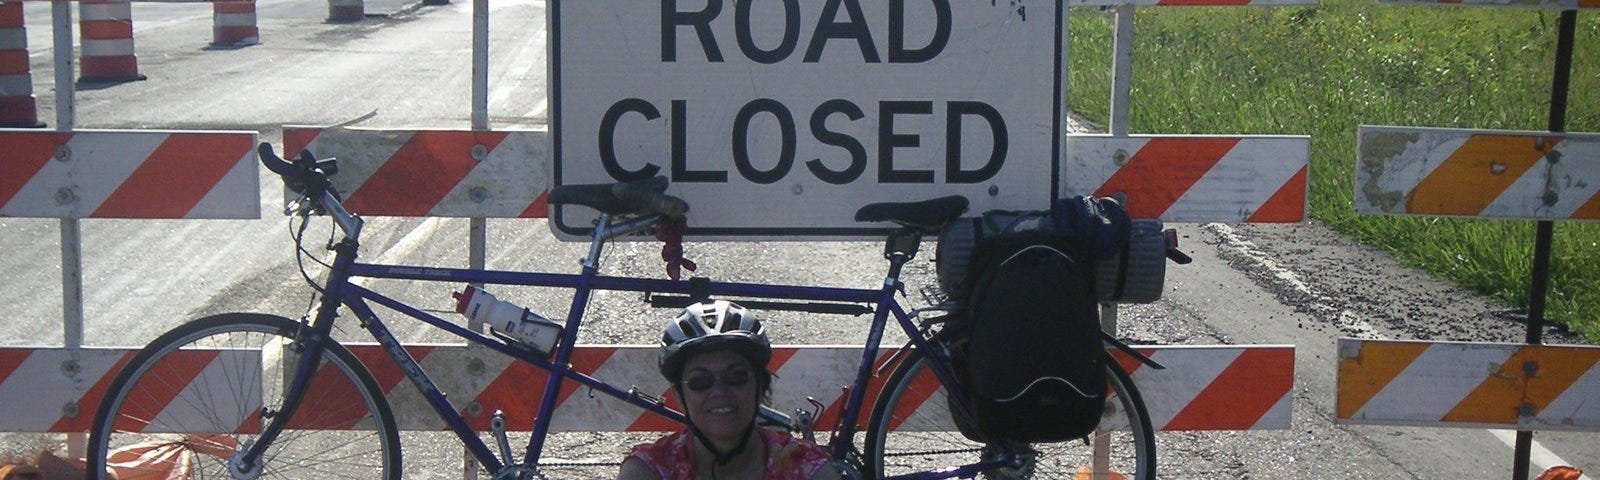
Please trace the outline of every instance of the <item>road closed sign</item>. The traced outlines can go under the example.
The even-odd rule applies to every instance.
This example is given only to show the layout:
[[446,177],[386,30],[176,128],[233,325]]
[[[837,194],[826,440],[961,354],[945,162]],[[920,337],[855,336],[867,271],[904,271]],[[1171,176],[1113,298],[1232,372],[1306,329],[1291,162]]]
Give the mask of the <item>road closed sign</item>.
[[[689,234],[696,238],[867,238],[893,225],[855,223],[854,212],[865,203],[920,200],[962,194],[972,200],[972,212],[995,208],[1043,208],[1050,201],[1064,134],[1065,23],[1054,1],[861,0],[667,0],[646,3],[616,0],[559,0],[551,3],[553,176],[555,185],[603,183],[665,175],[672,181],[668,193],[690,202]],[[586,208],[567,206],[552,210],[551,225],[564,237],[587,232],[596,213]]]

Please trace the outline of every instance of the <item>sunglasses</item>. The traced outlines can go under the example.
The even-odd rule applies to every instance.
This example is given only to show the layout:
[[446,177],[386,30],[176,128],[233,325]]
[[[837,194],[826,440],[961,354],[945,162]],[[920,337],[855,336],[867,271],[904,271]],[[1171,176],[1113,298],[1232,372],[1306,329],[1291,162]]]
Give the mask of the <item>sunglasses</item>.
[[723,385],[733,388],[741,387],[751,382],[753,375],[749,369],[740,369],[726,371],[720,375],[714,375],[710,373],[697,373],[686,378],[681,382],[683,386],[696,393],[704,392],[714,387],[719,381]]

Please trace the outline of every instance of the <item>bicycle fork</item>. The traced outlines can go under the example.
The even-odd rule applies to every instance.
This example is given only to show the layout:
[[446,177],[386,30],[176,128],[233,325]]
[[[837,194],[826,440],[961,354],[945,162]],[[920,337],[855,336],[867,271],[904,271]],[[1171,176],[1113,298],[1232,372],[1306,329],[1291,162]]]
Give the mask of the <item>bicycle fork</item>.
[[310,386],[310,380],[318,367],[325,347],[325,342],[330,342],[331,326],[338,313],[342,291],[338,287],[348,280],[348,269],[354,262],[358,245],[348,238],[334,245],[336,256],[314,320],[308,325],[302,321],[293,336],[294,342],[288,346],[298,357],[292,382],[286,390],[283,403],[277,411],[272,411],[263,405],[260,412],[266,424],[258,437],[241,445],[238,453],[228,460],[230,473],[236,478],[255,478],[262,473],[264,465],[261,459],[267,449],[285,429],[299,407]]

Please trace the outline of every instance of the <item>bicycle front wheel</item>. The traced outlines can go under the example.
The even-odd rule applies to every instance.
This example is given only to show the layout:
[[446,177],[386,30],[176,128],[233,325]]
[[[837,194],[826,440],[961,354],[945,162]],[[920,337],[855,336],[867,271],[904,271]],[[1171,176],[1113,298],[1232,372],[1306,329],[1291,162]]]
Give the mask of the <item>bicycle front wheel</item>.
[[256,442],[267,420],[281,409],[286,382],[293,376],[297,322],[277,316],[236,313],[202,318],[175,328],[158,338],[131,359],[112,382],[96,414],[87,448],[88,472],[99,479],[109,468],[122,478],[188,472],[187,478],[310,478],[397,479],[401,477],[399,438],[391,411],[373,377],[347,349],[332,341],[325,343],[316,375],[297,411],[254,467],[240,473],[228,465],[235,455]]
[[[945,390],[930,366],[931,359],[920,352],[912,352],[889,378],[874,408],[866,439],[868,470],[878,479],[975,463],[992,457],[1000,450],[994,446],[968,440],[957,430],[950,414]],[[1024,461],[1021,467],[984,471],[983,479],[1114,479],[1153,480],[1155,476],[1155,438],[1145,407],[1129,376],[1115,362],[1107,362],[1109,396],[1097,431],[1088,440],[1007,446],[1007,450],[1021,455]]]

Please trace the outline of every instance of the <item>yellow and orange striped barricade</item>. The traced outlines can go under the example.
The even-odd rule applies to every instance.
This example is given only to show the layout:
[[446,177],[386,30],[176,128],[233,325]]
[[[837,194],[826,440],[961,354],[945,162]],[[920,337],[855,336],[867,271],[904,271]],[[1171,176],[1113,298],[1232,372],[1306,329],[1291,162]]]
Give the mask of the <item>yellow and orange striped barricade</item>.
[[1359,136],[1354,205],[1359,213],[1551,220],[1600,220],[1600,134],[1451,129],[1409,127],[1361,126]]
[[1600,347],[1483,343],[1342,339],[1338,343],[1338,362],[1336,416],[1337,423],[1477,428],[1511,428],[1522,430],[1600,431]]
[[1379,3],[1428,6],[1454,6],[1497,7],[1558,10],[1593,9],[1600,9],[1600,0],[1379,0]]

